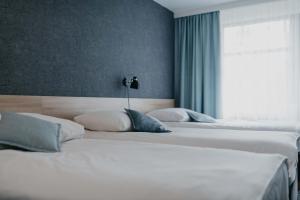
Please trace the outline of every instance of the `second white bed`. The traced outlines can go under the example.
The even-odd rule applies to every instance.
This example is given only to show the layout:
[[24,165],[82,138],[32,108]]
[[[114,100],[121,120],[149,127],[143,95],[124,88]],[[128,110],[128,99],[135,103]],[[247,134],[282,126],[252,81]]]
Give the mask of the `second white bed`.
[[192,122],[168,122],[164,123],[171,127],[190,128],[195,128],[216,129],[221,129],[242,130],[246,130],[267,131],[294,132],[300,134],[300,123],[298,122],[282,121],[261,121],[239,120],[225,120],[219,119],[214,123]]
[[259,153],[280,154],[285,156],[288,158],[289,176],[292,183],[296,178],[298,155],[298,147],[299,135],[295,133],[287,132],[280,134],[269,131],[242,131],[236,130],[214,129],[172,128],[172,133],[154,133],[132,132],[105,132],[87,131],[86,138],[99,139],[121,140],[146,142],[153,143],[174,144],[178,145],[217,148],[230,149]]

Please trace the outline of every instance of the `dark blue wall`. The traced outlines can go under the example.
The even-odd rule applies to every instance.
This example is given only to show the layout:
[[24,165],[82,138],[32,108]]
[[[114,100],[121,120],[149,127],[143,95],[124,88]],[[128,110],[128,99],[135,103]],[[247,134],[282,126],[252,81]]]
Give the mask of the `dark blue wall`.
[[174,29],[172,13],[151,0],[0,0],[0,94],[37,95],[64,96],[90,96],[113,97],[124,97],[125,91],[120,84],[124,75],[137,75],[141,82],[141,88],[137,91],[131,90],[132,96],[150,98],[173,98],[173,62],[174,58],[173,51]]

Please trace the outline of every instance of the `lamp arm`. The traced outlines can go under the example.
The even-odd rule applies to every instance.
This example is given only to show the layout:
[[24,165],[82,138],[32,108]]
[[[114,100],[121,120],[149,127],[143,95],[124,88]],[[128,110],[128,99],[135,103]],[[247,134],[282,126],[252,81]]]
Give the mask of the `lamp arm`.
[[129,88],[130,87],[126,86],[127,98],[128,109],[132,109],[130,107],[130,99]]

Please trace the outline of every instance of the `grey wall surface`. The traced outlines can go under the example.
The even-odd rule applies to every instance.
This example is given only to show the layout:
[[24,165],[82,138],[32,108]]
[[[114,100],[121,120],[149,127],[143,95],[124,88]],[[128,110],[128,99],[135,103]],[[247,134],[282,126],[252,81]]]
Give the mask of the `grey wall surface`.
[[141,87],[138,91],[130,90],[133,97],[157,98],[173,98],[174,23],[172,13],[151,0],[0,0],[0,94],[35,95],[64,96],[88,96],[111,97],[125,97],[125,90],[121,85],[122,78],[126,75],[130,76],[135,75],[140,79]]

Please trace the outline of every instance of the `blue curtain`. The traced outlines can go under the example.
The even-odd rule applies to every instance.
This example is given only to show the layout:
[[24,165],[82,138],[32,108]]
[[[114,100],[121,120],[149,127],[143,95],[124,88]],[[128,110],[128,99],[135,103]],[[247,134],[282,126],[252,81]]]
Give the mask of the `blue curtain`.
[[220,31],[219,12],[212,12],[198,15],[179,18],[175,19],[175,97],[177,106],[187,108],[217,117],[218,105],[220,60]]

